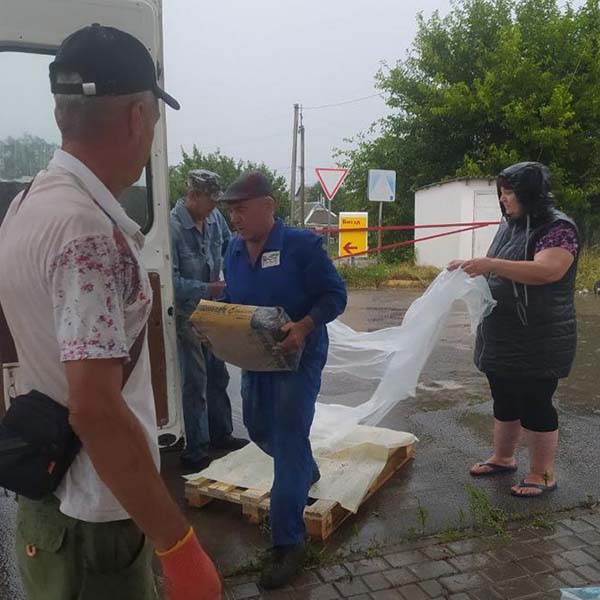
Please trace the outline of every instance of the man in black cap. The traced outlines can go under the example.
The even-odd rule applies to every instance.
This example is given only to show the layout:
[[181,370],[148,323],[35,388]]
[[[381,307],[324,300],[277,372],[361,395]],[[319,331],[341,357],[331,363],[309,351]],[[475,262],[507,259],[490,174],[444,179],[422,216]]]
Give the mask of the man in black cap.
[[280,346],[281,352],[292,354],[304,348],[298,371],[292,372],[244,372],[242,382],[242,393],[245,424],[253,441],[274,459],[274,480],[271,496],[270,520],[273,542],[272,561],[263,571],[260,582],[265,589],[279,588],[290,583],[301,572],[305,554],[305,529],[303,515],[310,487],[321,477],[312,455],[309,437],[328,349],[327,323],[334,320],[345,310],[347,296],[344,283],[323,248],[319,237],[310,231],[288,227],[274,216],[275,208],[271,183],[261,172],[251,172],[241,176],[229,187],[222,198],[228,204],[232,224],[239,234],[231,241],[225,259],[226,301],[238,304],[283,307],[293,321],[284,327],[286,337]]
[[0,301],[17,348],[20,366],[20,394],[35,390],[45,395],[50,407],[55,402],[68,408],[70,424],[83,445],[57,490],[40,501],[20,497],[17,533],[17,556],[28,600],[64,600],[68,598],[126,600],[155,600],[157,596],[151,566],[151,544],[158,551],[170,600],[213,600],[220,597],[220,583],[215,568],[163,483],[158,470],[159,457],[146,328],[153,296],[141,254],[143,235],[116,200],[123,191],[137,181],[149,159],[161,99],[175,109],[180,105],[159,87],[152,56],[139,40],[117,29],[93,25],[73,33],[63,42],[49,70],[57,120],[63,143],[46,170],[36,176],[30,189],[14,200],[0,230]]

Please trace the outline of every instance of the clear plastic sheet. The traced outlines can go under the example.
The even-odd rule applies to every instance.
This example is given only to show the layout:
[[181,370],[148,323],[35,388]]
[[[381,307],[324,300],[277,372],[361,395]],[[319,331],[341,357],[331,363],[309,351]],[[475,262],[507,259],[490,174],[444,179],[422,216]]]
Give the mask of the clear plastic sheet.
[[590,588],[577,588],[561,589],[561,600],[600,600],[600,587],[592,587]]
[[[484,277],[471,278],[462,271],[442,272],[421,297],[414,301],[400,325],[372,332],[357,332],[337,320],[328,326],[330,341],[329,357],[324,372],[324,386],[318,401],[311,439],[314,448],[336,452],[344,449],[344,441],[357,425],[377,425],[393,407],[403,400],[414,395],[422,369],[436,344],[456,301],[464,301],[468,310],[473,334],[482,319],[496,306]],[[236,431],[239,435],[244,433],[240,392],[240,370],[230,367],[230,392]],[[353,393],[343,394],[335,391],[336,386],[329,383],[346,381]],[[349,400],[344,405],[339,402],[340,397]]]

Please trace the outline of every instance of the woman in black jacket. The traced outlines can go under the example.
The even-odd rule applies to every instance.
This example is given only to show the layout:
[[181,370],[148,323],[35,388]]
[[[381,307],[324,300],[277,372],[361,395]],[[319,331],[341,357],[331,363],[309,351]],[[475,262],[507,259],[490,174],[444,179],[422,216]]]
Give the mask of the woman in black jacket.
[[558,440],[558,417],[552,399],[560,379],[568,376],[575,356],[577,332],[574,298],[576,274],[580,243],[576,225],[571,219],[556,209],[551,191],[549,169],[540,163],[527,162],[515,164],[505,170],[496,178],[503,220],[486,258],[451,262],[449,269],[461,268],[472,277],[486,275],[497,306],[478,328],[475,355],[476,366],[487,375],[494,403],[494,453],[486,462],[476,464],[470,471],[474,477],[517,471],[515,454],[523,429],[526,435],[530,456],[530,472],[520,483],[512,488],[512,494],[521,497],[536,497],[556,489],[554,463]]

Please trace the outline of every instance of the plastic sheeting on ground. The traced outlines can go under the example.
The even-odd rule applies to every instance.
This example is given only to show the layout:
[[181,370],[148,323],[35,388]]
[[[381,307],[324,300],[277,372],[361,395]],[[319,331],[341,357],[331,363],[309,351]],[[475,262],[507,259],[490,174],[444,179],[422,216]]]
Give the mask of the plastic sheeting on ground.
[[[410,306],[401,325],[372,332],[357,332],[338,321],[329,325],[330,349],[310,439],[324,476],[310,496],[338,501],[346,508],[355,511],[384,466],[388,449],[413,443],[416,439],[410,434],[375,428],[388,412],[401,401],[415,394],[420,374],[440,336],[456,301],[463,301],[467,306],[473,333],[479,323],[496,306],[486,281],[482,276],[471,280],[462,270],[441,273],[424,294]],[[251,444],[245,449],[213,463],[201,476],[244,487],[268,490],[272,482],[272,460]],[[230,367],[230,389],[236,434],[244,434],[240,393],[240,370]]]
[[[390,450],[412,444],[417,440],[412,434],[367,426],[357,426],[340,444],[343,449],[332,451],[317,448],[314,453],[321,472],[321,480],[311,488],[310,494],[311,498],[333,500],[339,502],[344,508],[356,513],[366,494],[385,467]],[[271,489],[273,481],[273,461],[253,443],[242,449],[214,462],[201,473],[202,477],[241,487],[266,491]],[[197,475],[185,477],[189,480],[195,479]]]
[[561,600],[600,600],[600,587],[594,587],[590,588],[575,588],[561,589]]

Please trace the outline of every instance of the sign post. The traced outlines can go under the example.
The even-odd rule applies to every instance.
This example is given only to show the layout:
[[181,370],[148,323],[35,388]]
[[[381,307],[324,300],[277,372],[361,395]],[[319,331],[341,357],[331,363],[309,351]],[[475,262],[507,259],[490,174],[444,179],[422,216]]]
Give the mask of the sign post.
[[340,231],[339,240],[339,256],[344,257],[353,257],[354,255],[363,253],[368,250],[368,231],[343,231],[347,230],[364,229],[368,228],[368,212],[341,212],[339,215],[339,227]]
[[[391,170],[379,170],[369,169],[368,186],[368,201],[379,202],[378,247],[382,248],[382,238],[383,206],[384,202],[395,202],[396,178],[396,172]],[[378,262],[379,260],[379,253],[378,254]]]
[[[328,210],[327,213],[327,227],[328,231],[327,232],[326,241],[327,247],[326,245],[328,255],[330,254],[331,236],[330,229],[331,231],[331,200],[327,199],[324,203]],[[323,201],[323,197],[321,195],[321,201]]]

